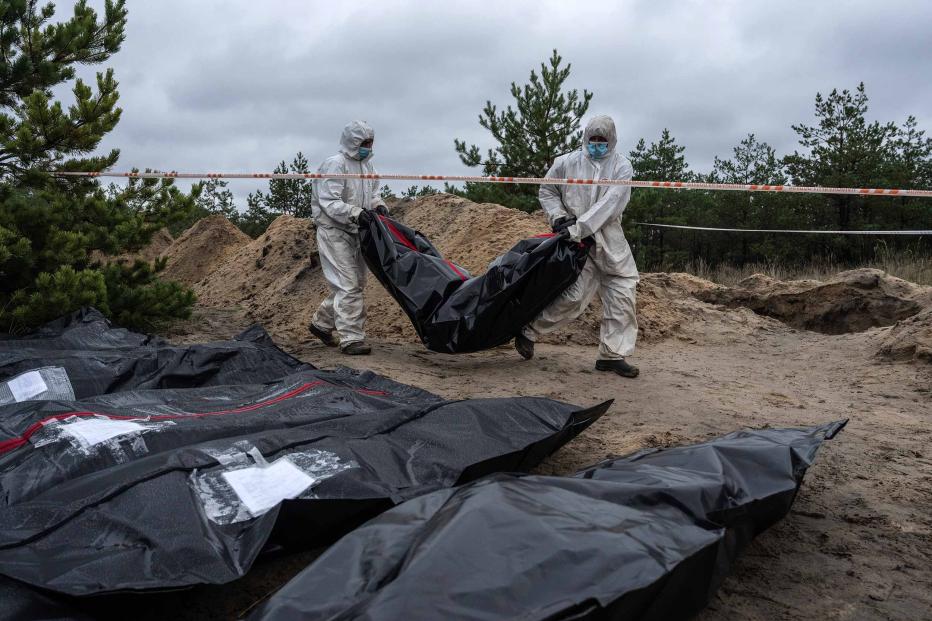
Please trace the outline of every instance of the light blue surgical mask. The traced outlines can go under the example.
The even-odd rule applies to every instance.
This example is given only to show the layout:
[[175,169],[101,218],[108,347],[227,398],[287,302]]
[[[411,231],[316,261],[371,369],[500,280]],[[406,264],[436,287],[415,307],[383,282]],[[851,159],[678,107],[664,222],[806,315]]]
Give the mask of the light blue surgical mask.
[[366,159],[372,152],[371,148],[363,147],[359,147],[358,151],[358,155],[361,160]]
[[587,145],[587,149],[590,156],[595,159],[600,159],[606,156],[608,152],[608,144],[601,142],[588,142]]

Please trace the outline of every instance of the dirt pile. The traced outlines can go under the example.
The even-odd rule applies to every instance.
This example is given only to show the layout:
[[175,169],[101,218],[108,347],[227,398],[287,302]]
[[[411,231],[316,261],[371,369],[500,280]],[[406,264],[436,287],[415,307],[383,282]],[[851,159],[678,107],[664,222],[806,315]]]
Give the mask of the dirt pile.
[[637,290],[639,339],[645,342],[655,342],[674,337],[691,342],[716,343],[751,334],[786,330],[779,322],[756,314],[749,309],[717,306],[701,301],[698,297],[719,287],[712,282],[684,273],[644,273]]
[[172,235],[165,227],[154,233],[147,245],[134,255],[134,257],[148,262],[152,262],[161,256],[174,242]]
[[224,264],[229,254],[251,241],[249,237],[243,233],[223,216],[213,215],[198,221],[160,254],[168,260],[164,277],[171,280],[175,280],[191,285],[199,282]]
[[213,307],[243,307],[252,319],[262,323],[277,334],[295,338],[306,338],[306,331],[298,333],[299,327],[306,324],[312,311],[326,294],[326,284],[321,273],[313,225],[307,220],[284,215],[276,219],[263,235],[236,248],[207,277],[193,287],[201,305]]
[[759,314],[775,318],[794,327],[829,334],[860,332],[877,326],[888,326],[913,315],[932,305],[932,287],[924,287],[891,276],[880,270],[864,268],[842,272],[826,282],[812,280],[780,281],[761,274],[754,275],[742,281],[735,288],[717,287],[693,293],[700,300],[729,307],[746,307]]
[[[685,273],[642,273],[637,289],[637,316],[639,331],[638,342],[649,343],[675,338],[690,342],[718,343],[763,331],[770,332],[786,329],[779,322],[758,315],[748,309],[735,309],[709,304],[697,299],[698,294],[718,287],[713,283]],[[598,345],[602,306],[597,297],[582,316],[564,329],[546,337],[543,342],[565,344]]]
[[[217,216],[200,222],[178,239],[167,252],[175,261],[168,277],[178,278],[182,274],[198,295],[201,306],[241,309],[277,336],[302,341],[308,338],[306,327],[321,300],[329,293],[317,256],[314,226],[309,221],[282,215],[256,240],[245,239],[230,223]],[[443,194],[394,205],[393,215],[428,236],[447,257],[476,275],[481,274],[492,260],[519,240],[549,230],[543,213],[528,214],[493,204],[477,204],[454,195]],[[674,337],[708,342],[777,328],[779,324],[747,310],[716,307],[696,299],[717,285],[685,274],[644,274],[638,289],[638,315],[641,340],[648,342]],[[366,284],[367,332],[372,338],[400,342],[417,342],[417,337],[407,317],[371,274]],[[602,311],[598,298],[583,316],[565,328],[545,338],[543,342],[597,345]]]
[[882,338],[878,353],[882,357],[895,360],[921,360],[932,363],[932,306],[913,316],[899,322],[892,327]]
[[[473,274],[481,274],[493,259],[518,240],[550,230],[542,211],[529,214],[493,204],[478,204],[446,193],[397,205],[394,211],[405,223],[427,235],[448,258],[467,268]],[[759,329],[771,330],[780,328],[776,323],[743,309],[732,310],[714,307],[695,298],[696,293],[716,288],[713,283],[687,274],[643,273],[637,294],[638,306],[639,339],[648,343],[672,337],[709,340],[749,333]],[[598,345],[602,310],[601,301],[596,297],[588,310],[566,328],[544,338],[542,342]],[[383,338],[416,338],[406,317],[398,312],[389,324],[380,321],[369,329],[374,335]],[[374,314],[377,306],[380,315],[397,304],[381,290],[382,296],[369,302]]]
[[463,266],[473,274],[481,274],[490,262],[521,239],[551,231],[546,219],[541,211],[531,214],[493,204],[477,204],[463,198],[448,194],[440,194],[418,200],[401,203],[394,209],[393,214],[409,226],[418,230],[428,237],[444,254],[447,258]]

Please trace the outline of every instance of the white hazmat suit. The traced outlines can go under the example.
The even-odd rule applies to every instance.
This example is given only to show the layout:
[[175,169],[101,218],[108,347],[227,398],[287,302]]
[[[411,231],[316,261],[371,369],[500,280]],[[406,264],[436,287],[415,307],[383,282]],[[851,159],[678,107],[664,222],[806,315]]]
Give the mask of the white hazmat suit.
[[[637,334],[635,291],[639,276],[630,248],[622,228],[622,215],[630,198],[631,188],[627,186],[541,185],[538,200],[552,222],[562,217],[576,217],[576,228],[569,229],[579,238],[593,237],[595,245],[591,248],[587,262],[577,281],[566,290],[531,323],[523,331],[524,336],[535,342],[539,336],[556,330],[583,313],[598,290],[603,306],[603,318],[601,324],[599,359],[614,360],[626,357],[634,351]],[[596,116],[586,125],[581,149],[557,158],[547,174],[547,178],[628,179],[633,178],[633,168],[627,159],[615,151],[617,136],[614,123],[609,116]],[[592,136],[601,136],[608,140],[608,154],[598,159],[590,157],[586,146]]]
[[[365,311],[363,293],[367,270],[360,248],[356,219],[362,210],[385,205],[378,193],[378,179],[322,179],[315,182],[312,203],[312,216],[317,227],[317,241],[322,270],[331,290],[330,295],[321,303],[312,320],[316,326],[328,332],[336,330],[342,347],[364,340]],[[365,121],[353,121],[345,126],[341,139],[340,152],[324,161],[318,169],[319,173],[375,173],[370,154],[364,159],[359,156],[360,145],[365,141],[374,139],[374,131]]]

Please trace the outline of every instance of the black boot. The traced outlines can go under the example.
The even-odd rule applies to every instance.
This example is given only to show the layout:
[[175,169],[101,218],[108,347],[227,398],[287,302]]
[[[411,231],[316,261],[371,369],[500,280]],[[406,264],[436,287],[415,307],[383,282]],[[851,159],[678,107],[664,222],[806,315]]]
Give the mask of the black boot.
[[535,342],[527,338],[522,334],[520,334],[515,337],[514,344],[515,350],[526,360],[533,359]]
[[335,347],[339,345],[339,342],[332,332],[319,327],[313,323],[310,323],[308,328],[310,332],[328,347]]
[[348,355],[367,355],[371,353],[371,347],[363,341],[355,341],[340,347],[342,352],[342,353]]
[[631,365],[622,358],[621,359],[601,360],[597,360],[595,368],[600,371],[609,371],[628,378],[636,378],[639,374],[639,370],[636,366]]

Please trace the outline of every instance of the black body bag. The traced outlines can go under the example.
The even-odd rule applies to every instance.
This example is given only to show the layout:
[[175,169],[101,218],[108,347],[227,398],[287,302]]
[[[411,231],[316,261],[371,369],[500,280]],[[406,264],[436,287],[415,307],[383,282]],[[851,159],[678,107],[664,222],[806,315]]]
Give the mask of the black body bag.
[[363,255],[370,270],[405,311],[425,346],[430,350],[443,353],[464,353],[484,350],[507,343],[577,279],[586,262],[589,244],[572,242],[566,235],[547,234],[523,240],[494,260],[482,276],[473,277],[463,268],[444,258],[425,236],[393,219],[365,210],[359,219],[359,233]]

